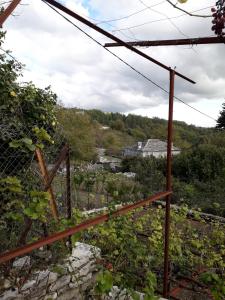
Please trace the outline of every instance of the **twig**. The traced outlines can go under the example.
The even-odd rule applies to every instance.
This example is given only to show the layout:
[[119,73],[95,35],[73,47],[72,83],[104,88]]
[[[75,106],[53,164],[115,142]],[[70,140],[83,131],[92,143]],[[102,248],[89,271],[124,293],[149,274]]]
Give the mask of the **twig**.
[[190,16],[196,17],[207,18],[212,17],[212,15],[207,15],[193,14],[179,7],[175,4],[170,1],[171,0],[166,0],[167,2],[175,8],[181,11]]

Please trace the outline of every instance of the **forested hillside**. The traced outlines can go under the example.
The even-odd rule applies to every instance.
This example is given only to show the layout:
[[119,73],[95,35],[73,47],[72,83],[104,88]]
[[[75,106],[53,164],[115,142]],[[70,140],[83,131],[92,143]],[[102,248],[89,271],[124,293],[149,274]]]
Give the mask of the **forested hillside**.
[[[224,204],[225,184],[225,132],[220,129],[198,127],[181,122],[174,121],[174,144],[181,148],[181,154],[175,157],[173,161],[173,201],[179,204],[184,203],[194,208],[200,208],[207,212],[221,215],[225,214]],[[126,116],[119,113],[107,113],[97,110],[80,110],[73,108],[66,108],[58,107],[58,119],[71,145],[74,161],[95,161],[96,157],[96,147],[101,147],[106,148],[109,154],[120,155],[123,147],[130,145],[138,141],[142,141],[148,138],[158,138],[166,141],[167,129],[167,121],[162,119],[154,118],[152,119],[130,114]],[[137,174],[136,181],[141,184],[141,191],[144,197],[161,190],[165,189],[165,180],[166,160],[152,158],[131,158],[123,160],[123,172],[133,172]]]
[[[79,110],[75,108],[66,108],[58,107],[58,119],[63,128],[65,133],[73,147],[77,159],[92,160],[95,156],[95,147],[103,147],[113,154],[119,154],[121,149],[138,141],[142,141],[151,138],[156,138],[166,140],[167,132],[167,120],[156,118],[150,118],[129,114],[128,116],[118,113],[105,113],[99,110]],[[209,144],[221,148],[225,148],[225,132],[218,129],[198,127],[192,125],[188,125],[184,122],[174,121],[174,145],[184,150],[187,150],[202,144]],[[103,130],[102,126],[108,126],[110,129]]]

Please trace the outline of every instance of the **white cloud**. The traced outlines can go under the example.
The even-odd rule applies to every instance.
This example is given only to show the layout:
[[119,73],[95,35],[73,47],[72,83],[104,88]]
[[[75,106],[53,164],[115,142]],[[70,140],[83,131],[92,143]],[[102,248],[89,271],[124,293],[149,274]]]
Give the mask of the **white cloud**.
[[[134,72],[81,33],[39,0],[30,0],[28,6],[20,6],[17,10],[19,17],[10,17],[5,26],[8,32],[4,47],[12,50],[14,55],[21,61],[26,64],[26,68],[23,80],[32,80],[42,87],[50,85],[65,105],[89,108],[98,108],[106,111],[133,112],[151,116],[167,117],[167,110],[168,96]],[[178,78],[175,84],[177,96],[216,118],[221,107],[224,97],[225,74],[224,45],[205,45],[194,47],[195,52],[189,47],[169,47],[142,49],[146,53],[172,67],[176,66],[178,71],[198,82],[196,86]],[[212,36],[210,19],[199,19],[185,16],[172,20],[173,24],[168,21],[158,22],[124,32],[128,36],[134,35],[142,39],[156,39],[183,38],[181,32],[189,36]],[[87,1],[73,0],[64,1],[66,6],[83,15],[103,20],[124,16],[145,8],[139,0],[89,0],[87,6]],[[112,51],[119,55],[124,59],[168,90],[168,73],[156,66],[126,49],[113,47]],[[162,14],[170,17],[183,14],[165,3],[154,7],[154,11],[146,10],[129,18],[112,23],[115,27],[120,28],[155,20],[163,18]],[[214,122],[180,104],[175,106],[175,118],[199,125],[206,126],[215,126]],[[197,1],[191,0],[183,7],[188,10],[194,10],[214,4],[214,0]],[[96,33],[75,21],[73,21],[103,43],[109,40]],[[142,0],[149,6],[163,1]],[[210,14],[209,9],[200,13]],[[104,28],[113,29],[105,23]],[[118,33],[119,37],[124,37]]]

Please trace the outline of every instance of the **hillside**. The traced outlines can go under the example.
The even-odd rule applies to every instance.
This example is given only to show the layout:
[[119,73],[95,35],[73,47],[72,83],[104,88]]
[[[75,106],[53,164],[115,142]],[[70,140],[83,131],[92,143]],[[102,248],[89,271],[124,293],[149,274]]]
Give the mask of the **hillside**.
[[[225,212],[224,204],[225,184],[225,132],[214,128],[206,128],[198,127],[181,122],[174,121],[174,145],[181,148],[181,154],[173,158],[173,202],[180,204],[184,203],[194,208],[200,207],[204,211],[224,216]],[[74,162],[87,161],[95,161],[97,156],[96,149],[98,147],[106,148],[107,152],[112,155],[120,155],[123,148],[136,142],[144,140],[148,138],[158,138],[166,141],[167,129],[167,121],[162,119],[142,117],[130,114],[126,116],[119,113],[105,113],[98,110],[80,110],[73,108],[65,108],[59,107],[57,113],[59,122],[63,128],[64,134],[69,141],[72,149],[72,157]],[[127,172],[133,172],[137,174],[136,179],[141,186],[141,192],[144,197],[161,190],[165,189],[165,177],[166,163],[165,159],[157,159],[153,158],[131,158],[123,160],[122,167],[122,171]]]
[[[167,120],[156,118],[150,118],[129,114],[128,116],[118,113],[105,113],[99,110],[79,110],[75,108],[66,108],[58,107],[58,119],[64,130],[65,135],[70,140],[76,159],[87,160],[92,160],[95,156],[95,147],[102,147],[107,149],[112,154],[119,154],[122,148],[128,145],[131,145],[137,141],[141,141],[150,138],[156,138],[166,140],[167,132]],[[225,148],[225,133],[213,128],[209,128],[197,127],[193,125],[188,125],[184,122],[174,121],[174,145],[186,150],[197,145],[208,144],[214,145],[221,148]],[[109,129],[102,129],[107,126]]]

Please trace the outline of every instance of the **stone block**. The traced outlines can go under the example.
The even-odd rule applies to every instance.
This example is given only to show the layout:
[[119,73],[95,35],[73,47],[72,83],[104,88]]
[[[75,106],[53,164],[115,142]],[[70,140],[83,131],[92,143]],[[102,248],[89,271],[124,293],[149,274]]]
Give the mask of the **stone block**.
[[65,292],[65,293],[58,296],[57,300],[83,300],[83,298],[81,294],[80,293],[79,289],[70,289]]
[[20,290],[23,292],[23,291],[34,288],[34,287],[36,284],[36,280],[30,280],[28,281],[22,286]]
[[50,292],[59,290],[65,286],[66,286],[70,283],[71,279],[71,276],[69,275],[65,275],[63,276],[59,278],[58,278],[56,282],[52,283],[49,289]]
[[0,296],[0,300],[10,300],[19,299],[23,299],[21,295],[19,295],[17,287],[16,289],[11,288],[11,289],[8,290],[4,292],[4,294]]
[[91,245],[90,245],[83,243],[78,242],[75,244],[75,248],[73,248],[71,257],[80,258],[80,259],[85,257],[89,259],[88,260],[100,257],[101,251],[100,249]]
[[50,271],[48,270],[45,270],[35,273],[36,277],[37,285],[40,287],[48,286],[50,284],[56,281],[58,277],[58,274]]
[[57,292],[53,292],[55,293],[50,293],[45,296],[43,300],[53,300],[58,298],[58,296]]
[[22,257],[18,259],[16,259],[13,263],[13,268],[21,269],[21,268],[30,266],[31,261],[29,256],[25,256],[23,257]]

